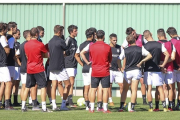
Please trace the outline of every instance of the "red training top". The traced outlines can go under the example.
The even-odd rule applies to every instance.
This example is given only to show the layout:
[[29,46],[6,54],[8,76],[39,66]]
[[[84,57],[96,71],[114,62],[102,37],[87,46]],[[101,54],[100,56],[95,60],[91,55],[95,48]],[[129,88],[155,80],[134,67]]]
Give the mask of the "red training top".
[[92,72],[91,76],[94,77],[105,77],[110,75],[109,68],[110,68],[110,64],[112,60],[112,54],[111,47],[103,42],[104,41],[95,41],[97,42],[89,46],[89,52],[92,64]]
[[[165,47],[170,55],[170,57],[173,50],[172,43],[166,40],[159,40],[158,42],[162,43]],[[167,63],[165,67],[167,70],[168,71],[173,71],[174,67],[173,69],[173,62],[168,62],[170,63]],[[163,53],[161,53],[161,61],[164,61],[165,57]]]
[[180,66],[180,46],[179,48],[180,44],[180,38],[172,38],[170,41],[172,42],[176,49],[176,54],[175,61],[178,66]]
[[46,53],[47,51],[47,50],[43,43],[38,41],[39,40],[31,40],[27,42],[24,47],[26,56],[27,56],[27,72],[28,74],[32,74],[39,73],[45,71],[43,64],[43,60],[42,53]]

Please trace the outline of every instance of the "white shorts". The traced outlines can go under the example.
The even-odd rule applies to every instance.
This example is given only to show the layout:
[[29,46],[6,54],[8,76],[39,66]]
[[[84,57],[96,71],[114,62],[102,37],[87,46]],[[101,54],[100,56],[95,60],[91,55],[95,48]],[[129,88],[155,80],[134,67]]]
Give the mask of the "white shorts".
[[110,83],[113,83],[114,80],[114,83],[123,83],[123,73],[119,71],[114,71],[110,70]]
[[180,71],[176,70],[174,70],[173,75],[174,82],[180,82]]
[[173,84],[175,82],[173,78],[173,76],[174,76],[172,71],[168,71],[167,73],[162,73],[162,77],[163,83],[168,84]]
[[9,72],[11,77],[14,79],[15,73],[15,67],[13,66],[8,66]]
[[20,73],[21,77],[21,82],[22,84],[26,84],[27,74],[28,73]]
[[61,70],[63,71],[50,71],[50,72],[49,80],[55,80],[62,81],[69,80],[69,77],[67,73],[66,69]]
[[15,67],[15,73],[14,80],[20,80],[21,79],[20,74],[20,67]]
[[10,73],[8,67],[0,67],[0,82],[7,82],[11,81]]
[[90,85],[91,83],[91,76],[92,68],[90,68],[89,73],[82,73],[83,80],[84,84],[84,86]]
[[159,86],[163,85],[162,74],[161,72],[144,72],[144,84],[148,85]]
[[137,69],[133,70],[132,70],[125,72],[124,73],[124,77],[127,83],[130,84],[132,80],[140,80],[140,79],[142,76],[141,70]]
[[69,77],[75,77],[77,73],[77,68],[66,68],[67,73]]

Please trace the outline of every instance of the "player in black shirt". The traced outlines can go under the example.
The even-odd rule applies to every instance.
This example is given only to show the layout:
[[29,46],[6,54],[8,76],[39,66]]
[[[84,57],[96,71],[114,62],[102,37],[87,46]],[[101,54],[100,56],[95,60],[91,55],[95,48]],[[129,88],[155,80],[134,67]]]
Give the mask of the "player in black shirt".
[[[21,101],[22,99],[23,98],[26,84],[27,74],[27,58],[25,54],[24,46],[26,43],[27,42],[31,39],[30,32],[30,30],[25,30],[23,33],[23,38],[24,36],[25,40],[21,45],[20,43],[20,60],[21,58],[20,67],[21,82],[22,83],[20,95],[21,95]],[[27,110],[26,107],[25,108],[22,104],[22,111],[26,111]],[[32,90],[31,91],[32,93]],[[32,101],[31,102],[32,104]]]
[[123,75],[121,71],[121,62],[118,58],[120,55],[122,53],[123,49],[120,45],[116,44],[117,42],[117,35],[113,33],[109,36],[110,40],[110,44],[112,53],[112,60],[110,70],[110,82],[109,97],[109,104],[110,106],[114,106],[114,104],[112,100],[112,84],[113,82],[119,85],[120,89],[120,94],[122,94],[123,88]]
[[65,86],[63,94],[63,98],[61,107],[59,108],[62,110],[68,110],[68,108],[66,106],[66,100],[69,92],[70,86],[70,82],[69,77],[65,68],[64,61],[64,51],[67,50],[67,47],[64,40],[60,38],[62,34],[64,27],[60,26],[61,25],[56,25],[54,28],[54,34],[53,38],[49,41],[48,45],[50,57],[49,58],[49,68],[50,72],[49,79],[52,80],[52,87],[51,92],[52,100],[53,110],[59,110],[56,105],[56,90],[58,83],[58,81],[63,81]]
[[[131,108],[127,110],[130,112],[134,112],[134,109],[136,100],[138,85],[140,79],[142,75],[141,70],[141,68],[140,68],[143,63],[151,59],[152,57],[152,56],[143,46],[141,47],[137,46],[134,38],[133,35],[128,35],[126,39],[127,39],[127,41],[130,46],[127,48],[125,48],[125,49],[121,55],[120,59],[124,59],[125,67],[124,73],[125,81],[123,82],[124,88],[121,97],[121,103],[120,107],[119,112],[122,112],[123,110],[124,103],[126,99],[128,88],[129,90],[129,86],[131,86],[132,93],[131,98]],[[142,56],[147,56],[143,59],[142,60]]]
[[[20,106],[20,104],[18,102],[18,92],[20,80],[20,67],[16,61],[15,64],[15,74],[13,82],[13,91],[14,101],[13,106]],[[18,52],[20,48],[20,43],[16,40],[20,39],[20,31],[18,28],[16,32],[13,36],[15,39],[14,48],[15,46],[15,52]]]
[[[7,41],[5,35],[7,31],[5,30],[7,29],[5,24],[4,23],[0,23],[0,79],[1,77],[0,82],[5,83],[5,109],[8,110],[14,110],[13,107],[10,106],[10,100],[11,102],[10,98],[12,90],[11,87],[12,89],[12,83],[11,79],[12,80],[7,66],[8,62],[7,64],[7,57],[10,53],[10,49],[7,43]],[[3,91],[1,91],[2,93],[0,95],[0,103],[1,109],[2,107],[3,109],[2,104]],[[3,86],[4,85],[0,86],[3,87]],[[3,90],[2,88],[1,90]]]
[[[92,29],[87,29],[85,33],[87,40],[85,41],[81,44],[80,45],[77,50],[75,56],[75,57],[79,64],[83,67],[82,69],[82,73],[84,84],[84,90],[83,94],[85,95],[83,95],[85,99],[86,109],[87,110],[89,110],[89,106],[90,100],[89,101],[90,97],[89,99],[90,89],[91,77],[90,66],[91,65],[87,65],[84,61],[81,61],[80,54],[80,53],[88,44],[92,43],[92,42],[94,38],[94,31],[90,30]],[[89,52],[87,52],[88,53],[85,53],[86,58],[89,62],[90,61],[89,58]]]
[[67,48],[66,53],[69,52],[70,54],[70,55],[65,57],[65,67],[67,72],[70,79],[71,87],[69,93],[68,99],[67,103],[68,102],[70,107],[76,107],[76,105],[74,105],[72,97],[73,95],[73,89],[74,85],[75,77],[77,73],[77,62],[74,56],[76,52],[78,45],[77,47],[77,42],[75,38],[77,36],[78,30],[77,32],[78,27],[74,25],[70,25],[69,27],[68,25],[68,31],[70,35],[66,40],[66,42],[65,40],[67,47],[68,45],[68,50]]
[[[152,35],[149,30],[146,30],[143,32],[145,39],[149,42],[144,45],[144,48],[150,52],[152,56],[152,59],[151,59],[145,63],[144,72],[144,82],[148,87],[148,100],[150,108],[149,111],[151,112],[153,111],[152,96],[151,91],[152,93],[152,86],[156,86],[156,88],[158,91],[160,95],[160,99],[161,99],[163,105],[164,111],[165,112],[169,111],[166,107],[165,98],[163,88],[163,84],[162,77],[161,68],[165,68],[164,67],[168,61],[169,57],[169,54],[165,47],[160,43],[156,41],[153,40]],[[161,54],[162,52],[165,56],[165,58],[162,64],[160,64],[161,58]]]

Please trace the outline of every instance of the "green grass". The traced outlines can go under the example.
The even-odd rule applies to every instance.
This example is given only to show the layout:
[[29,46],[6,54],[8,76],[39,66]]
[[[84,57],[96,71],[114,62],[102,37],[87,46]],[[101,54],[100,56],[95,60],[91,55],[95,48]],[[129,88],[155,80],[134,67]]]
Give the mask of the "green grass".
[[[113,113],[106,114],[99,112],[90,113],[87,111],[85,111],[85,107],[72,108],[70,111],[61,111],[49,113],[43,113],[40,111],[34,111],[30,110],[27,112],[22,113],[21,111],[21,107],[14,107],[18,109],[19,110],[13,111],[0,110],[0,120],[45,120],[57,120],[55,119],[62,120],[113,120],[117,119],[126,120],[166,120],[164,119],[178,120],[179,118],[179,111],[167,112],[159,111],[161,112],[148,112],[149,106],[147,105],[142,105],[142,99],[137,99],[138,104],[135,107],[136,112],[132,113],[126,112],[117,112],[119,107],[119,99],[121,99],[117,97],[113,97],[113,102],[114,100],[115,106],[113,107],[109,107],[109,108],[112,112]],[[60,102],[61,102],[59,95],[57,98],[57,105],[60,106]],[[79,97],[74,97],[74,102],[76,102]],[[50,104],[46,106],[49,108],[51,108]],[[162,106],[160,103],[160,108],[162,111]],[[128,97],[127,102],[131,101],[130,100]],[[46,103],[49,104],[49,102]],[[38,98],[39,100],[39,95]]]

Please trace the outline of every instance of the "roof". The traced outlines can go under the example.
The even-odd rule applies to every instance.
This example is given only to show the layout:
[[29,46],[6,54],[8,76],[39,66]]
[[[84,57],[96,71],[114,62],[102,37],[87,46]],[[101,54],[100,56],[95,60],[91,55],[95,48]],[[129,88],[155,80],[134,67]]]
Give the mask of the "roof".
[[1,0],[0,3],[180,3],[180,0]]

